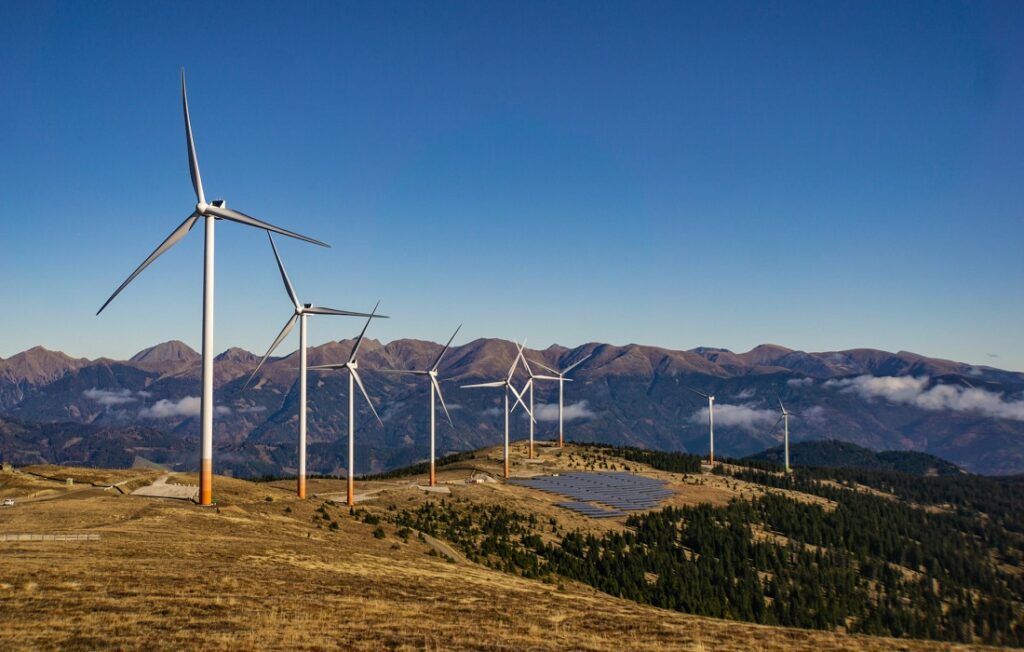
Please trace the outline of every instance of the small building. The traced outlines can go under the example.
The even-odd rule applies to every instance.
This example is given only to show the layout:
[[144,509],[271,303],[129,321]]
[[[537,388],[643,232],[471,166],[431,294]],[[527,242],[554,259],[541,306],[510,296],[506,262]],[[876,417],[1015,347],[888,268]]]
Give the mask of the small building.
[[70,477],[67,477],[66,480],[66,485],[71,486],[74,484],[74,479]]

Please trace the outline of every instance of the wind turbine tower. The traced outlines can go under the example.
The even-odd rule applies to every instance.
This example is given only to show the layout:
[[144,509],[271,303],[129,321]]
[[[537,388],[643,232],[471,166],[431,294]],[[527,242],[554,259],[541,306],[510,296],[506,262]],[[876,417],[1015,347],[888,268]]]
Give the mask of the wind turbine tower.
[[713,466],[714,464],[714,410],[715,396],[713,395],[705,394],[692,388],[688,388],[692,392],[708,400],[709,426],[709,464]]
[[306,498],[307,416],[307,319],[309,315],[327,315],[387,318],[386,316],[347,311],[302,304],[299,300],[281,260],[272,237],[268,232],[268,236],[286,291],[294,306],[294,311],[277,337],[273,342],[243,387],[243,391],[249,386],[268,358],[293,329],[297,320],[300,328],[299,359],[299,423],[297,496],[302,499]]
[[202,347],[201,442],[201,453],[199,495],[199,505],[212,505],[212,453],[214,402],[213,392],[214,386],[213,366],[214,356],[214,276],[215,222],[220,219],[231,221],[277,233],[326,247],[325,243],[275,226],[235,210],[229,209],[224,200],[217,200],[207,203],[203,187],[190,121],[184,73],[182,68],[181,75],[181,85],[186,141],[190,174],[197,202],[193,211],[114,292],[97,312],[98,316],[122,290],[155,260],[187,235],[200,218],[204,218],[205,236],[203,302]]
[[783,421],[784,427],[784,458],[785,472],[788,474],[791,470],[790,466],[789,443],[789,429],[788,425],[790,416],[797,416],[797,414],[790,411],[785,407],[780,398],[778,400],[782,413],[780,420]]
[[571,382],[573,380],[566,377],[570,372],[592,356],[594,354],[588,354],[560,372],[539,362],[534,363],[557,376],[553,379],[559,381],[559,448],[564,447],[564,383],[567,381]]
[[[533,416],[534,408],[534,381],[539,380],[560,381],[561,377],[534,374],[532,369],[521,348],[517,356],[516,364],[521,361],[528,375],[528,380],[523,392],[529,391],[529,446],[528,455],[529,459],[533,459],[535,455],[534,437],[536,420]],[[514,405],[511,412],[515,411]]]
[[455,331],[430,368],[425,370],[377,370],[383,373],[414,375],[426,375],[430,381],[429,417],[430,431],[430,459],[429,486],[436,486],[435,463],[436,459],[435,444],[435,418],[436,414],[435,395],[439,400],[450,425],[454,426],[445,403],[438,378],[438,368],[444,355],[461,328],[461,323]]
[[354,343],[349,359],[344,363],[321,365],[310,367],[311,370],[347,370],[349,375],[348,390],[348,449],[347,492],[347,503],[350,507],[355,504],[354,485],[354,477],[355,473],[354,456],[355,402],[353,397],[356,383],[379,424],[383,427],[383,423],[378,414],[371,400],[359,375],[357,355],[367,329],[372,319],[376,317],[376,310],[380,302],[375,306],[362,331]]
[[524,404],[522,393],[516,389],[512,382],[513,377],[523,349],[523,344],[518,345],[517,354],[510,367],[507,376],[501,380],[467,385],[463,385],[462,389],[479,388],[503,388],[504,392],[504,452],[503,456],[504,464],[504,478],[509,480],[510,476],[509,447],[509,392],[511,391],[516,400],[516,404],[521,405],[532,421],[533,417],[532,410]]

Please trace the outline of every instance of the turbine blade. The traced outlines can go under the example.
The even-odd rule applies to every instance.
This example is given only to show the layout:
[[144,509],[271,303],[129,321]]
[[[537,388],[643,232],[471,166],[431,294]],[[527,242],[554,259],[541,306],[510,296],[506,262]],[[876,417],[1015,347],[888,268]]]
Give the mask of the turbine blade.
[[217,206],[209,205],[205,211],[220,218],[255,227],[325,247],[329,247],[329,245],[309,237],[290,231],[281,228],[235,210],[222,206]]
[[710,398],[709,395],[708,395],[697,390],[689,387],[686,387],[686,389],[706,399]]
[[197,200],[200,203],[205,203],[205,199],[194,142],[190,120],[190,116],[187,99],[184,68],[182,66],[181,73],[181,81],[183,108],[190,174]]
[[360,317],[389,318],[383,315],[357,312],[314,306],[303,309],[303,312],[311,314],[347,316]]
[[379,424],[383,427],[383,423],[378,414],[369,396],[361,378],[356,369],[350,367],[349,371],[353,376],[361,392]]
[[782,421],[784,417],[780,416],[773,426],[768,432],[766,436],[768,438],[770,438],[773,434],[775,430]]
[[375,305],[353,347],[353,349],[348,362],[353,362],[356,358],[359,349],[363,340],[368,327],[370,323],[376,314],[376,310],[380,302],[379,300]]
[[527,406],[523,399],[523,395],[528,389],[533,380],[528,380],[521,393],[509,382],[507,386],[512,392],[517,402],[513,406],[510,412],[514,411],[517,404],[522,405],[524,410],[529,414],[530,418],[533,419],[532,413]]
[[507,377],[510,381],[512,377],[518,364],[519,359],[522,355],[522,351],[525,344],[525,339],[522,345],[517,342],[517,352],[512,364],[510,367]]
[[95,314],[99,315],[112,300],[149,265],[186,235],[194,225],[200,215],[193,213],[166,238],[150,255],[115,291]]
[[592,353],[585,356],[561,372],[563,376],[568,373],[573,369],[578,366],[591,357],[592,357]]
[[261,360],[244,385],[241,391],[244,391],[255,377],[269,357],[284,339],[290,333],[299,317],[299,315],[293,315],[286,323]]
[[782,410],[783,414],[787,413],[786,412],[786,409],[782,402],[780,397],[777,394],[777,399]]
[[451,426],[454,426],[453,422],[445,402],[443,396],[441,389],[440,384],[434,376],[430,376],[433,386],[436,391],[441,404],[447,418]]
[[494,388],[503,387],[506,385],[505,381],[496,381],[495,382],[491,382],[472,384],[459,386],[463,389],[476,388]]
[[347,367],[347,363],[333,363],[335,364],[316,365],[307,367],[308,370],[337,370],[342,369]]
[[268,230],[267,234],[286,290],[296,308],[300,308],[301,304],[291,283],[272,237],[272,235]]
[[533,373],[531,368],[528,362],[526,356],[520,353],[519,357],[522,361],[525,368],[528,376],[532,379]]
[[[531,377],[534,380],[544,380],[557,381],[561,380],[558,376],[539,375],[535,375]],[[571,382],[571,379],[565,379],[568,380]]]
[[429,375],[429,372],[420,370],[408,370],[386,369],[374,369],[373,371],[377,373],[400,375]]
[[439,354],[430,368],[431,369],[436,371],[444,355],[450,346],[455,337],[458,333],[461,328],[462,324],[460,324],[456,329],[445,346]]
[[533,365],[534,364],[554,374],[560,373],[556,370],[544,364],[537,361],[533,361]]

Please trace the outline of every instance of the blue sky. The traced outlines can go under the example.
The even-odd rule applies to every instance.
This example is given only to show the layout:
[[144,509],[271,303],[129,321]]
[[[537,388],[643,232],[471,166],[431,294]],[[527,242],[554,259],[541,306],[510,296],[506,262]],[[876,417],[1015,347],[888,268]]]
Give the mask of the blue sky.
[[[766,341],[811,351],[863,347],[908,351],[1024,370],[1024,200],[1024,4],[971,2],[447,3],[4,3],[0,6],[0,344],[3,358],[36,344],[83,356],[125,357],[150,344],[176,338],[199,348],[202,238],[198,229],[142,274],[99,318],[93,315],[108,295],[192,209],[178,86],[179,66],[187,70],[194,131],[207,195],[253,215],[329,242],[332,250],[281,240],[280,251],[303,301],[365,311],[379,298],[392,319],[370,329],[374,337],[442,340],[462,321],[461,342],[480,337],[528,338],[532,347],[598,341],[744,350]],[[289,306],[261,232],[221,222],[217,234],[217,344],[263,351],[288,316]],[[310,325],[314,343],[351,336],[360,327],[354,320],[320,319]]]

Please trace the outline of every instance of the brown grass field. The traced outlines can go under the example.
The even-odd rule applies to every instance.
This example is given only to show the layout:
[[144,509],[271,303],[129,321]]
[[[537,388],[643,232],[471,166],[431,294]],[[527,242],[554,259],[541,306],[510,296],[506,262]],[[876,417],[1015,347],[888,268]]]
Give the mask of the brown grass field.
[[[341,480],[314,480],[309,489],[318,496],[300,502],[292,494],[292,482],[259,483],[216,477],[216,509],[181,501],[137,497],[85,483],[145,485],[161,474],[151,470],[116,471],[39,467],[27,469],[59,480],[16,473],[0,473],[0,496],[19,499],[15,508],[0,508],[0,534],[99,533],[99,541],[0,541],[0,650],[190,649],[389,650],[709,650],[910,650],[969,649],[932,642],[885,639],[818,631],[776,628],[687,615],[611,597],[571,582],[557,586],[509,575],[469,563],[438,541],[400,540],[387,523],[383,540],[371,535],[375,528],[350,517],[348,509],[324,500],[343,489]],[[462,483],[474,470],[498,474],[500,448],[442,470],[438,477],[456,496],[558,518],[562,526],[596,530],[625,527],[621,521],[596,521],[553,507],[553,496],[500,483],[476,485]],[[709,476],[684,476],[645,470],[670,481],[677,493],[672,503],[721,502],[754,489]],[[424,478],[356,483],[369,511],[448,497],[425,493],[413,485]],[[514,472],[525,474],[579,468],[581,449],[541,448],[543,464],[524,464],[525,447],[516,444]],[[334,531],[313,516],[323,504],[338,528]],[[59,479],[74,476],[71,488]]]

